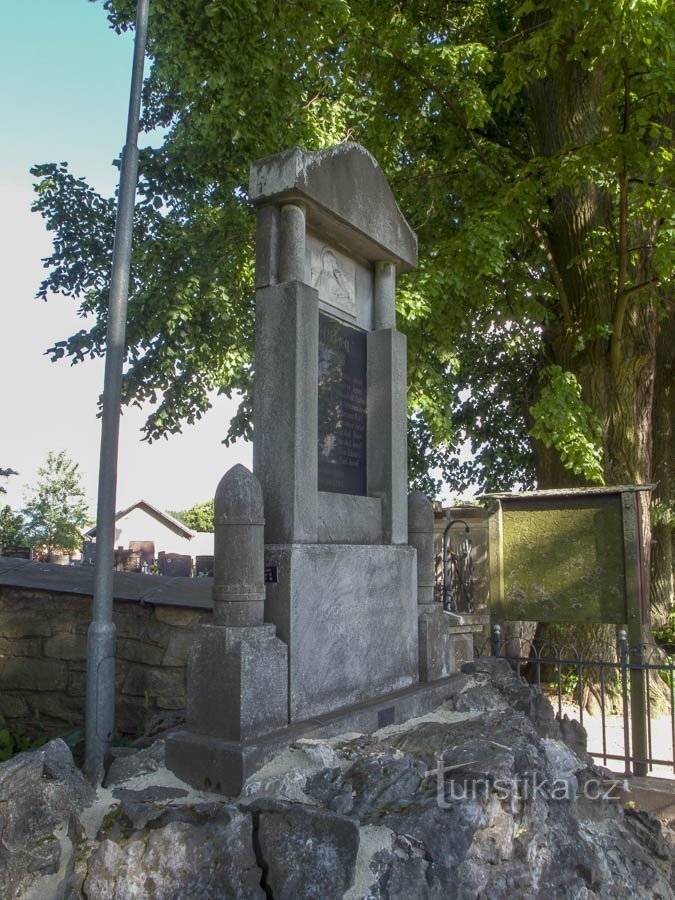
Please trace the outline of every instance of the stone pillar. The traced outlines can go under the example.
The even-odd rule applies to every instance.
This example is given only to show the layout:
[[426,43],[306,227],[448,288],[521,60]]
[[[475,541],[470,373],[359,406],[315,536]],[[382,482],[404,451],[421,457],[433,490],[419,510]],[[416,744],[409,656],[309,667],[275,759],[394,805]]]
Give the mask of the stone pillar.
[[214,572],[214,625],[202,625],[189,653],[187,669],[187,728],[168,736],[166,753],[167,766],[181,778],[196,787],[207,786],[227,794],[238,794],[252,769],[251,742],[288,725],[288,648],[276,635],[275,625],[263,624],[264,584],[264,564],[262,492],[257,478],[239,464],[229,471],[220,482],[215,498],[216,528]]
[[396,285],[396,269],[393,262],[380,261],[375,264],[374,277],[374,330],[395,328],[396,324],[395,293]]
[[407,505],[407,400],[406,337],[391,327],[367,333],[367,399],[368,493],[382,500],[382,520],[383,544],[406,544],[408,540]]
[[255,284],[256,288],[269,286],[278,282],[279,237],[280,225],[280,213],[277,204],[268,204],[259,208],[257,213],[256,232]]
[[396,330],[395,290],[396,286],[396,266],[390,261],[377,261],[374,266],[374,330],[368,334],[367,357],[368,404],[367,428],[368,466],[368,490],[370,495],[379,497],[382,502],[383,543],[406,544],[408,539],[407,510],[407,397],[406,338]]
[[418,606],[428,606],[434,604],[435,579],[434,574],[434,519],[433,506],[425,495],[418,491],[408,495],[408,522],[409,544],[417,550],[417,598]]
[[450,623],[440,603],[434,601],[434,517],[432,504],[422,492],[414,492],[408,498],[409,544],[417,549],[418,626],[419,677],[421,682],[431,682],[455,672],[453,638],[449,630]]
[[306,232],[305,209],[303,205],[298,203],[281,206],[280,221],[279,259],[278,263],[279,279],[281,283],[289,281],[305,281],[305,250]]
[[254,428],[253,469],[261,484],[265,506],[265,543],[304,543],[317,541],[318,513],[318,419],[317,396],[318,372],[318,292],[302,282],[292,281],[258,290],[256,296],[256,364],[254,386]]

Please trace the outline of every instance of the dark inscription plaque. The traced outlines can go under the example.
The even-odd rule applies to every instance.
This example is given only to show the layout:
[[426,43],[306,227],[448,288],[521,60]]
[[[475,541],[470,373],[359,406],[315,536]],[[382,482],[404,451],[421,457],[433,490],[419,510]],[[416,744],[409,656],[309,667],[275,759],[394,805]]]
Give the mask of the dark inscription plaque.
[[318,447],[318,490],[324,491],[366,496],[367,492],[366,457],[366,334],[320,313],[319,321]]

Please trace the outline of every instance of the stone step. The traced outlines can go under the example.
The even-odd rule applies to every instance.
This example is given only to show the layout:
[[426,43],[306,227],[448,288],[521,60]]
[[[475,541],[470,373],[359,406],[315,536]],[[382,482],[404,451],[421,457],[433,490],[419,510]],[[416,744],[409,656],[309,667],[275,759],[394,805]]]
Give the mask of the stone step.
[[448,631],[451,635],[466,634],[480,634],[482,630],[480,627],[468,625],[452,625],[448,627]]
[[675,822],[675,780],[667,779],[651,776],[633,776],[628,779],[628,791],[624,792],[624,803],[633,801],[637,808],[649,811],[664,824],[672,827]]

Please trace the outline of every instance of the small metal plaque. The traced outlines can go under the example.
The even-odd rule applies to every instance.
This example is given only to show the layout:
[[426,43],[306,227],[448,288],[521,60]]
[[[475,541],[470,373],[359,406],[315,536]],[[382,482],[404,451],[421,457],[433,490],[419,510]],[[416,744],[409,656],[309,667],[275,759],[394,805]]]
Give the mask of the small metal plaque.
[[278,568],[275,564],[270,566],[265,566],[264,571],[264,584],[274,584],[278,583]]
[[391,706],[384,709],[379,710],[377,716],[378,728],[386,727],[395,724],[395,707]]
[[366,441],[367,407],[366,360],[366,333],[337,321],[324,314],[319,315],[318,448],[318,490],[323,491],[367,496]]

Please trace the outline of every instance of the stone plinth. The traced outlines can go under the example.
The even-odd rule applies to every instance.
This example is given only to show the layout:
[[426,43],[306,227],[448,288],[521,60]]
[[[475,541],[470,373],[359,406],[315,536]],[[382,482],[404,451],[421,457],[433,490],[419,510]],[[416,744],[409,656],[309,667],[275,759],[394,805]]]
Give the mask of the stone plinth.
[[191,649],[188,665],[187,727],[190,731],[234,741],[245,740],[285,726],[288,722],[286,692],[287,666],[287,647],[275,635],[274,625],[253,627],[227,628],[216,626],[203,626]]
[[198,788],[210,788],[224,793],[238,794],[245,780],[260,763],[256,742],[262,736],[284,728],[288,723],[287,667],[288,657],[286,645],[276,637],[274,626],[264,626],[235,628],[204,625],[193,645],[188,663],[187,729],[172,733],[167,739],[166,754],[167,766],[179,777]]
[[274,571],[278,581],[267,585],[265,619],[277,625],[277,634],[289,647],[289,717],[291,722],[307,719],[406,687],[416,682],[418,669],[417,638],[417,608],[413,601],[416,590],[415,550],[406,546],[375,546],[295,544],[266,546],[266,566]]

